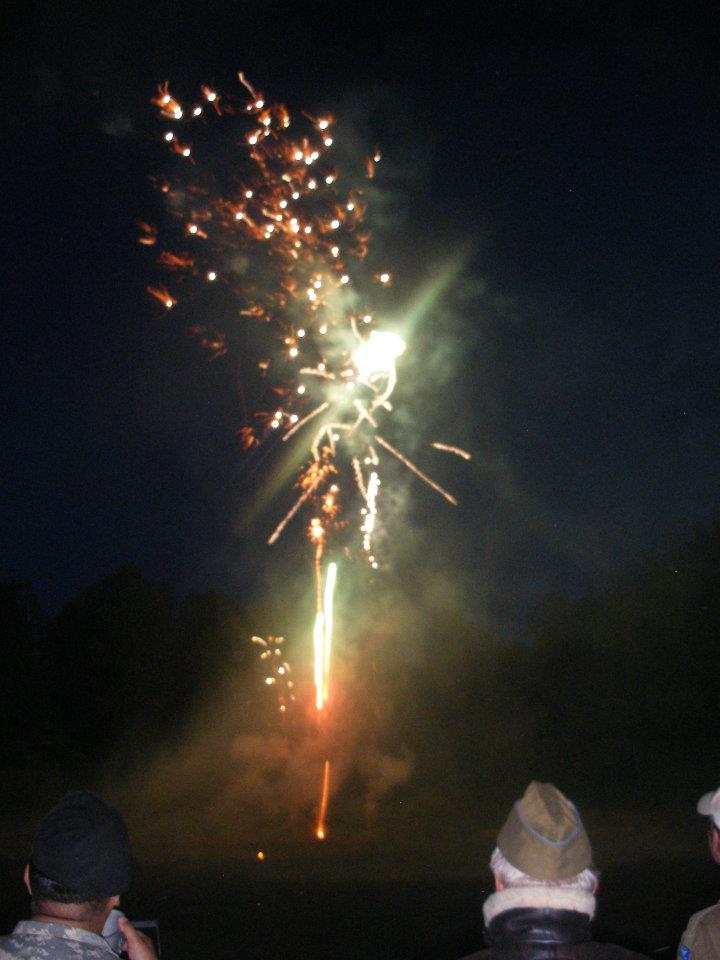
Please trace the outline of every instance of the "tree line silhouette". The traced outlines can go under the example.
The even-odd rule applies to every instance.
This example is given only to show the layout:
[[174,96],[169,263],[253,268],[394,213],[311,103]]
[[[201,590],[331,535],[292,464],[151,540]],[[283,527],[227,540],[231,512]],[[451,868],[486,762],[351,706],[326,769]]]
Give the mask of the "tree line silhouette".
[[[623,571],[600,589],[581,597],[549,596],[532,611],[523,642],[511,642],[457,616],[452,622],[427,616],[423,636],[415,638],[424,655],[405,671],[380,669],[373,695],[393,698],[395,735],[415,750],[448,748],[468,788],[478,794],[512,777],[524,783],[530,775],[565,783],[584,779],[596,797],[607,802],[670,798],[678,789],[699,792],[716,782],[719,756],[715,726],[718,693],[715,680],[720,614],[720,524],[699,529],[682,544]],[[178,594],[171,584],[150,580],[138,568],[125,566],[66,603],[56,616],[45,616],[31,585],[13,580],[0,584],[0,615],[4,640],[0,686],[0,768],[21,784],[42,772],[48,795],[59,785],[91,775],[121,747],[125,752],[179,739],[198,699],[206,696],[230,663],[241,675],[255,663],[248,612],[220,592]]]

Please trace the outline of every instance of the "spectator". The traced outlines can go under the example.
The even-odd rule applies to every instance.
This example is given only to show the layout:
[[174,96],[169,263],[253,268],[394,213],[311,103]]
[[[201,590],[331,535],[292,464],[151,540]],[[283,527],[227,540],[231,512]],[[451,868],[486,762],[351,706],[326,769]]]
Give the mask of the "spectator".
[[618,946],[592,941],[591,924],[595,912],[598,875],[593,866],[591,846],[577,810],[552,784],[533,781],[515,804],[499,834],[490,864],[495,878],[496,891],[484,903],[486,948],[465,960],[640,960],[640,955]]
[[[682,936],[678,951],[678,960],[717,960],[720,956],[720,903],[711,906],[692,915]],[[720,789],[705,794],[698,800],[697,811],[708,818],[708,844],[711,856],[716,863],[720,864]]]
[[[26,960],[117,960],[117,956],[101,935],[106,920],[130,885],[132,853],[126,827],[120,815],[100,798],[88,792],[74,792],[65,796],[41,821],[24,875],[25,884],[32,899],[31,920],[20,922],[9,936],[0,938],[0,960],[19,958]],[[157,960],[151,941],[121,916],[118,922],[126,941],[127,954],[130,960]]]

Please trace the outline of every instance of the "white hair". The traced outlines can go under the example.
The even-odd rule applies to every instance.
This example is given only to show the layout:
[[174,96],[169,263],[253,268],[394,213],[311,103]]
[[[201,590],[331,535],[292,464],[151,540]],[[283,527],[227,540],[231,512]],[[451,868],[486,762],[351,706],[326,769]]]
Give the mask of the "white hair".
[[511,864],[497,847],[493,851],[490,862],[490,866],[496,878],[500,880],[505,888],[530,887],[546,886],[587,891],[591,893],[595,890],[598,879],[598,873],[592,868],[587,868],[578,874],[562,880],[554,881],[537,879],[526,874]]

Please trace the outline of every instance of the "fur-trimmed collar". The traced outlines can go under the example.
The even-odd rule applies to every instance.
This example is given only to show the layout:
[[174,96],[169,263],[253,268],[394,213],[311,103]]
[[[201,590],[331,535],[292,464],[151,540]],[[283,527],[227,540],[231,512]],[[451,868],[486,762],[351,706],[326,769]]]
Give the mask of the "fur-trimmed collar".
[[536,886],[507,888],[493,894],[484,901],[483,910],[485,925],[488,926],[495,916],[505,911],[522,908],[562,910],[570,910],[585,914],[591,919],[594,917],[596,905],[595,897],[587,891],[560,887]]

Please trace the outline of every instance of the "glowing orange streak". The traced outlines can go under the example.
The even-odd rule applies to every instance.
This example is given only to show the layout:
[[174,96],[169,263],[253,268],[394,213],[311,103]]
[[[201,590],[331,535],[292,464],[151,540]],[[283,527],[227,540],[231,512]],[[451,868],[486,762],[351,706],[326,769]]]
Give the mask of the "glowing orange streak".
[[318,485],[322,477],[318,476],[306,490],[301,495],[278,525],[267,541],[268,545],[274,544],[282,533],[286,525],[295,515],[301,507],[310,497]]
[[286,441],[292,436],[302,427],[312,419],[329,407],[328,401],[321,404],[314,410],[302,419],[297,422],[294,426],[283,435],[282,440]]
[[457,506],[458,502],[454,497],[438,484],[421,471],[408,459],[380,436],[376,435],[377,442],[392,454],[412,472],[421,479],[453,505]]
[[164,286],[157,288],[150,286],[146,288],[148,293],[163,304],[167,309],[171,309],[177,302],[175,298],[171,296]]
[[333,598],[337,574],[337,565],[332,561],[328,566],[326,574],[324,593],[322,587],[322,576],[320,564],[322,555],[322,544],[317,545],[315,557],[316,597],[316,613],[313,632],[314,678],[316,693],[315,703],[318,712],[323,711],[328,701],[333,622]]
[[321,797],[316,830],[316,836],[318,840],[324,840],[326,835],[325,828],[325,824],[327,809],[329,785],[330,761],[326,759],[324,762]]
[[460,448],[438,442],[433,442],[432,445],[436,449],[452,453],[468,461],[472,458],[470,453]]
[[329,564],[327,572],[324,597],[323,662],[323,701],[327,702],[329,695],[329,682],[333,624],[333,598],[337,573],[337,566],[334,562]]

